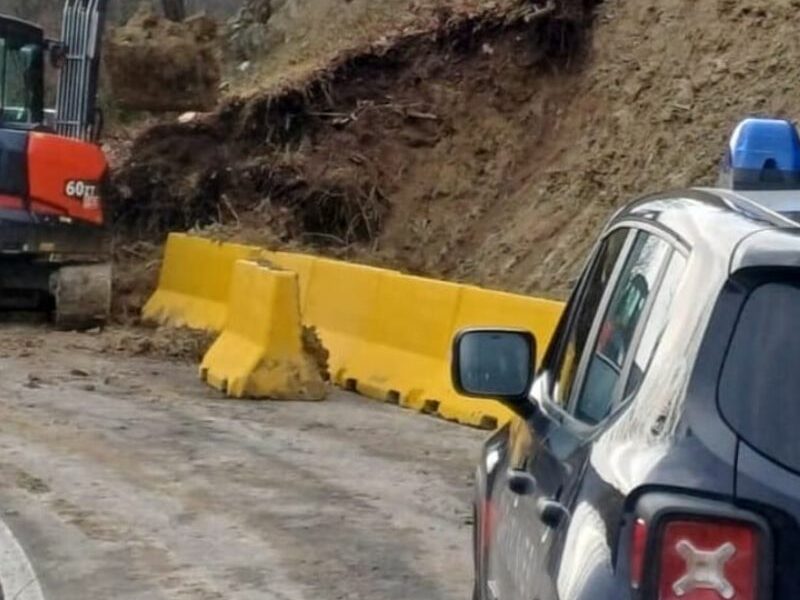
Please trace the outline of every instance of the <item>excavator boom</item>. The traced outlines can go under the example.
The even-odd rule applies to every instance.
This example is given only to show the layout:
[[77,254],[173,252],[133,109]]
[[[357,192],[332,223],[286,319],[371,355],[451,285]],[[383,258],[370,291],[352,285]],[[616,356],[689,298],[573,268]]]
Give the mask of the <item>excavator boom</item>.
[[103,33],[105,28],[107,0],[66,0],[63,13],[61,42],[63,54],[56,103],[56,130],[60,135],[83,140],[95,140],[99,135],[98,111],[96,106]]

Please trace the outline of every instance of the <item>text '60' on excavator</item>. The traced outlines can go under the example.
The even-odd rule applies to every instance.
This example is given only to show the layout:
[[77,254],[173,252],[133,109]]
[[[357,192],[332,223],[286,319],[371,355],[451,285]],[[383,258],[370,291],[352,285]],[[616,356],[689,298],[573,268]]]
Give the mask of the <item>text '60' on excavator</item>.
[[[68,0],[63,11],[62,40],[48,40],[40,26],[0,15],[0,310],[51,310],[58,328],[85,328],[103,324],[109,317],[111,298],[111,279],[110,239],[105,224],[103,192],[108,175],[107,160],[96,142],[99,122],[96,103],[100,54],[105,17],[106,0]],[[52,67],[60,70],[54,110],[45,110],[45,70]]]

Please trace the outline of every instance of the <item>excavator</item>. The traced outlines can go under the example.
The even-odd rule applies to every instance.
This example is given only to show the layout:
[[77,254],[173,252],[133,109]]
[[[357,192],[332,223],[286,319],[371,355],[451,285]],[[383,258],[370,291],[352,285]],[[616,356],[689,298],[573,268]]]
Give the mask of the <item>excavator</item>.
[[[49,39],[41,26],[0,14],[0,312],[43,310],[51,314],[57,328],[86,329],[105,323],[110,314],[112,273],[108,216],[104,201],[107,197],[109,174],[107,161],[98,143],[102,121],[97,102],[101,52],[109,0],[65,0],[60,40]],[[164,27],[147,11],[131,19],[137,23],[132,32],[123,28],[107,43],[108,79],[116,103],[132,109],[170,111],[205,109],[215,106],[220,72],[207,19],[185,20],[184,0],[162,0],[162,11],[172,24]],[[54,100],[54,109],[45,108],[49,99]],[[156,37],[158,26],[165,37]]]
[[[0,311],[50,311],[57,328],[81,329],[102,325],[110,314],[112,274],[110,244],[103,203],[108,171],[107,160],[96,141],[99,133],[97,98],[100,52],[107,0],[67,0],[64,8],[61,40],[48,39],[40,26],[0,14]],[[46,74],[51,69],[59,74],[54,109],[46,110],[46,81],[57,79]]]

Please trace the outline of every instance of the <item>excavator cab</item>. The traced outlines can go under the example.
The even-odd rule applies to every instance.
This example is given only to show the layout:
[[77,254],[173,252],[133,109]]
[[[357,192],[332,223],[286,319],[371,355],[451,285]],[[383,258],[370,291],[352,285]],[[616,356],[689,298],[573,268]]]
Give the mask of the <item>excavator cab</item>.
[[[101,149],[93,142],[97,134],[96,103],[100,45],[104,20],[105,0],[66,0],[61,41],[47,40],[40,26],[0,15],[0,310],[45,310],[53,314],[56,325],[65,328],[83,328],[105,323],[110,312],[111,290],[110,240],[105,225],[103,190],[109,167]],[[48,54],[53,65],[60,68],[53,119],[47,120],[45,74]]]
[[41,29],[28,23],[0,16],[0,127],[21,128],[31,128],[44,122],[44,76],[46,43]]

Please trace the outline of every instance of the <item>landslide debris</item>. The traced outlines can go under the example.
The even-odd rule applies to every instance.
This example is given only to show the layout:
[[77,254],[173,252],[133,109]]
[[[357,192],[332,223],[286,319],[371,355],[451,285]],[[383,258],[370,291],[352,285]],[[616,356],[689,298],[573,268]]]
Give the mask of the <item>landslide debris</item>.
[[126,325],[138,325],[141,321],[141,309],[156,288],[161,265],[162,249],[160,245],[141,240],[125,243],[116,243],[113,254],[114,266],[113,294],[111,312],[111,318],[114,323]]
[[[799,116],[798,75],[792,67],[800,58],[800,40],[793,32],[797,3],[792,0],[607,0],[601,4],[578,2],[567,5],[531,2],[432,17],[426,28],[406,30],[337,55],[323,66],[305,71],[264,75],[264,90],[227,101],[219,110],[186,123],[156,127],[135,140],[131,159],[115,173],[118,195],[113,212],[124,235],[158,241],[168,229],[210,228],[215,236],[304,248],[418,273],[563,298],[605,219],[618,207],[640,194],[690,184],[713,184],[722,147],[734,124],[746,115]],[[263,59],[274,66],[284,49]]]
[[166,360],[195,364],[199,364],[216,338],[216,334],[205,331],[182,328],[174,328],[164,327],[152,328],[140,327],[135,329],[115,326],[105,329],[102,337],[101,350],[105,353],[117,354],[125,356],[144,356]]
[[125,25],[110,29],[105,43],[103,63],[109,94],[115,108],[120,110],[165,112],[172,111],[211,110],[217,105],[221,78],[221,54],[216,21],[202,14],[190,18],[183,22],[174,22],[161,17],[155,10],[151,2],[143,2],[137,11]]
[[327,382],[331,381],[331,376],[329,368],[329,363],[330,353],[324,345],[316,327],[304,325],[302,331],[302,340],[303,352],[311,358],[319,371],[322,381]]
[[[303,81],[243,98],[232,98],[213,114],[196,115],[184,122],[151,127],[134,141],[130,159],[117,170],[114,215],[118,230],[128,236],[158,238],[169,230],[211,227],[238,238],[252,238],[254,231],[280,245],[293,244],[421,270],[393,253],[398,244],[385,236],[399,220],[412,229],[430,212],[429,206],[454,193],[462,194],[487,175],[482,165],[505,133],[495,115],[513,111],[516,104],[536,96],[548,103],[552,92],[538,83],[556,72],[568,73],[579,60],[589,12],[585,2],[525,2],[501,7],[495,4],[468,14],[443,13],[433,26],[340,54],[323,69],[309,73]],[[476,217],[468,207],[458,211],[458,220]],[[450,189],[435,182],[442,176],[450,178]],[[396,249],[402,252],[409,236]]]

